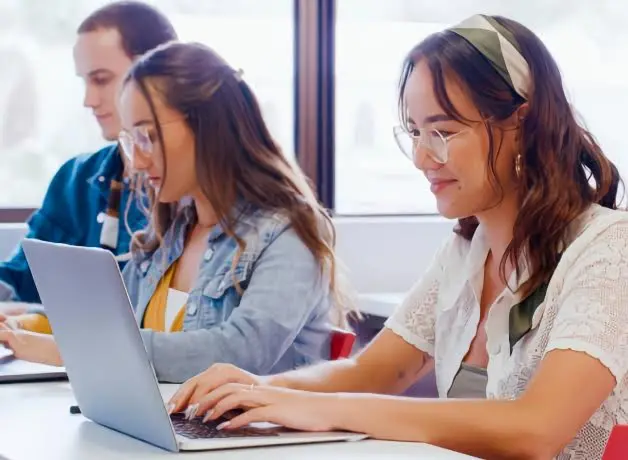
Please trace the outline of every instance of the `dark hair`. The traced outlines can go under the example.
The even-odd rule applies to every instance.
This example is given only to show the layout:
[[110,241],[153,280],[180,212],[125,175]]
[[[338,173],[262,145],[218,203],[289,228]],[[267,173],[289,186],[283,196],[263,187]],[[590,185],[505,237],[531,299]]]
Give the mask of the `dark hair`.
[[166,16],[155,8],[142,2],[134,1],[119,1],[105,5],[92,13],[78,26],[77,34],[93,32],[100,29],[116,29],[120,34],[122,47],[126,54],[131,58],[141,55],[161,44],[178,39],[173,26]]
[[[592,135],[578,123],[566,96],[557,64],[541,40],[531,31],[517,22],[503,17],[491,17],[512,34],[520,51],[530,68],[531,86],[528,91],[528,110],[522,122],[518,139],[520,144],[521,164],[520,185],[518,189],[519,211],[513,230],[513,237],[500,263],[501,278],[506,284],[505,267],[508,260],[512,261],[519,277],[519,258],[524,254],[529,264],[530,278],[521,288],[525,296],[548,280],[557,265],[566,241],[566,231],[569,224],[594,203],[613,209],[617,208],[618,191],[621,181],[617,168],[604,154]],[[508,118],[526,101],[506,82],[483,55],[457,33],[446,30],[428,37],[412,50],[405,60],[400,81],[399,108],[401,120],[408,116],[403,94],[409,75],[420,60],[425,61],[433,77],[435,96],[446,114],[466,124],[446,93],[446,77],[453,77],[465,89],[484,119],[489,138],[488,166],[490,181],[502,191],[495,172],[495,161],[502,145],[496,147],[490,127],[499,127],[499,122]],[[478,225],[477,219],[473,216],[460,219],[454,231],[466,239],[471,239]]]
[[[336,287],[337,269],[334,251],[335,231],[331,218],[317,200],[305,176],[298,167],[289,162],[273,139],[264,121],[259,104],[249,85],[215,52],[201,43],[171,43],[158,47],[141,58],[132,66],[123,84],[134,82],[148,102],[153,115],[160,146],[164,146],[162,131],[155,110],[149,87],[158,93],[167,105],[184,114],[188,125],[195,137],[195,158],[197,181],[212,207],[225,233],[237,241],[240,251],[233,262],[234,266],[245,248],[245,243],[234,231],[240,216],[232,212],[239,203],[244,203],[245,207],[279,213],[286,216],[294,230],[319,263],[322,271],[330,276],[331,290],[336,300],[336,308],[343,309],[347,307],[346,300]],[[132,246],[146,252],[154,250],[161,241],[161,237],[171,224],[177,212],[177,204],[160,203],[154,197],[150,197],[153,229],[138,233]]]

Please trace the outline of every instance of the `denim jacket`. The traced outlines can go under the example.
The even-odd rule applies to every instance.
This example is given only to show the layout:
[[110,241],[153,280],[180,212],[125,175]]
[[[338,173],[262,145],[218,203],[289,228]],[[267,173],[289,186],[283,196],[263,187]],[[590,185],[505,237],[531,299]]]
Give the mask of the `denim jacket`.
[[[247,244],[233,271],[232,263],[238,249],[236,240],[226,235],[219,224],[211,230],[196,280],[189,294],[182,332],[158,332],[146,329],[141,330],[143,340],[159,381],[182,382],[216,363],[231,363],[250,372],[261,375],[276,373],[313,363],[329,356],[329,312],[332,304],[328,277],[320,272],[319,264],[283,215],[248,209],[238,221],[235,232]],[[136,251],[123,273],[128,292],[136,313],[137,322],[141,326],[148,303],[166,270],[182,255],[188,229],[195,219],[195,209],[190,205],[183,208],[165,235],[163,245],[151,255]],[[243,291],[242,296],[235,290],[234,279],[239,282]]]
[[[77,156],[66,162],[55,175],[50,184],[41,207],[29,219],[26,237],[81,246],[99,247],[102,223],[99,216],[106,208],[111,180],[121,176],[123,165],[116,146],[108,146],[95,153]],[[9,259],[0,264],[0,301],[7,300],[35,303],[41,302],[25,257],[20,244]],[[129,197],[129,189],[125,186],[122,191],[117,247],[114,253],[118,255],[127,253],[129,249],[130,234],[127,230],[124,215]],[[136,205],[129,207],[127,222],[132,232],[145,227],[145,218]]]

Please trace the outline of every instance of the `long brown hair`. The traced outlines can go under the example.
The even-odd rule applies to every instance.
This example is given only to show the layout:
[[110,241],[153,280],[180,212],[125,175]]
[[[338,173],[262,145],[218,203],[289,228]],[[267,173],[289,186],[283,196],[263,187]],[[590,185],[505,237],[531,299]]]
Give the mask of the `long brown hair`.
[[[226,234],[236,240],[239,247],[234,266],[245,249],[245,242],[236,233],[235,228],[242,215],[232,212],[241,201],[249,208],[281,213],[288,218],[291,226],[319,263],[322,275],[329,276],[331,291],[338,309],[348,308],[344,293],[337,286],[338,271],[334,252],[335,230],[330,216],[318,202],[302,171],[288,161],[272,137],[265,123],[257,100],[248,83],[215,52],[207,46],[196,43],[171,43],[158,47],[145,55],[134,64],[125,80],[125,84],[133,80],[148,102],[154,118],[158,138],[163,149],[164,144],[162,131],[149,90],[149,85],[163,98],[166,104],[185,115],[185,121],[195,136],[195,159],[197,180]],[[152,215],[150,228],[135,234],[131,248],[149,252],[156,249],[176,216],[178,204],[161,203],[149,192],[148,199]],[[164,180],[167,173],[164,156]]]
[[[512,34],[522,55],[529,65],[531,77],[527,113],[522,122],[519,135],[521,162],[521,172],[518,190],[519,211],[513,230],[513,237],[500,263],[501,280],[506,284],[506,262],[512,260],[519,278],[520,257],[524,256],[528,264],[530,278],[521,288],[525,296],[549,279],[559,261],[561,251],[566,247],[566,232],[568,225],[594,202],[611,209],[617,209],[618,191],[622,182],[616,166],[605,156],[592,134],[579,124],[566,96],[557,64],[541,40],[531,31],[515,21],[497,16],[492,17]],[[434,90],[440,105],[447,115],[463,123],[469,123],[456,110],[447,93],[445,83],[447,76],[452,76],[464,87],[483,117],[494,122],[485,122],[489,140],[488,164],[489,178],[498,190],[502,190],[496,175],[496,161],[501,145],[496,146],[490,127],[499,127],[499,122],[511,117],[525,101],[500,75],[483,55],[458,34],[446,30],[430,36],[410,51],[404,63],[399,88],[399,109],[402,120],[407,116],[404,94],[409,75],[421,59],[427,63],[434,81]],[[454,231],[469,241],[478,226],[477,219],[473,216],[460,219]]]

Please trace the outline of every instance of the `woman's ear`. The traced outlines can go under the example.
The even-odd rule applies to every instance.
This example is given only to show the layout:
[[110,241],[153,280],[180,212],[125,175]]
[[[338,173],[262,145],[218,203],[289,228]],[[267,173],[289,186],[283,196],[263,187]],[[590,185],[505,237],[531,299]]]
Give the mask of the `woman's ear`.
[[525,102],[518,107],[516,111],[516,117],[519,123],[523,122],[523,120],[527,117],[529,110],[529,103]]

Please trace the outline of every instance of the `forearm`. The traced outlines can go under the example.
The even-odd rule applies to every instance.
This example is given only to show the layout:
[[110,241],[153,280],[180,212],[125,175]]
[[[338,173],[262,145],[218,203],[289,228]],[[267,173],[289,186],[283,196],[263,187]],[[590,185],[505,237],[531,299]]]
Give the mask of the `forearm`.
[[371,392],[370,386],[368,380],[363,378],[356,362],[352,359],[344,359],[346,360],[330,361],[308,367],[272,376],[267,377],[268,384],[274,386],[299,390],[328,393],[339,392]]
[[398,441],[423,442],[482,458],[509,459],[551,458],[555,453],[546,438],[549,432],[535,414],[534,409],[527,407],[516,400],[456,400],[426,400],[410,398],[394,398],[385,396],[343,395],[337,413],[338,418],[337,429],[366,433],[373,438]]
[[317,365],[268,377],[268,384],[280,387],[308,391],[326,393],[334,393],[338,392],[357,393],[397,394],[402,392],[418,379],[431,370],[432,366],[423,365],[417,373],[411,375],[405,372],[390,368],[382,364],[365,362],[359,357],[342,360],[325,362]]
[[276,386],[324,393],[337,392],[392,394],[399,394],[430,371],[432,367],[428,355],[416,349],[394,333],[385,329],[366,347],[359,353],[350,359],[323,363],[319,365],[282,374],[269,378],[269,384]]

